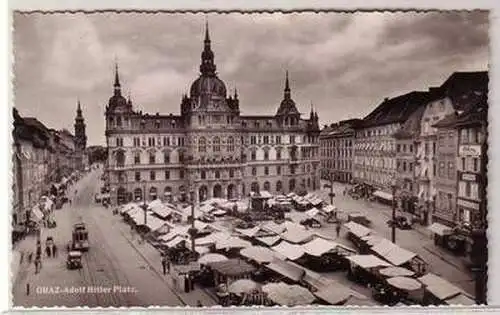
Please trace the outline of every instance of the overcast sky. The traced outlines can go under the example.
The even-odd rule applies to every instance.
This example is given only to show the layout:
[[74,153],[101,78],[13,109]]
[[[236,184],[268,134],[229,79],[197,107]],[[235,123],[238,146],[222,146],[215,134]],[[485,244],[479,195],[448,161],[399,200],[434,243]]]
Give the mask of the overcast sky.
[[64,15],[14,14],[14,104],[23,116],[34,116],[51,128],[73,128],[77,99],[81,100],[87,127],[88,144],[104,144],[104,109],[112,92],[114,60],[118,59],[122,88],[125,95],[131,94],[136,109],[154,113],[179,113],[182,94],[188,92],[191,84],[198,76],[205,22],[208,20],[218,73],[230,92],[237,86],[242,114],[274,114],[283,96],[285,69],[289,70],[293,98],[306,118],[312,103],[319,113],[321,125],[351,118],[362,118],[377,106],[384,98],[439,85],[454,71],[479,71],[488,69],[488,17],[486,12],[437,13],[365,13],[347,14],[331,13],[273,14],[118,14],[114,13]]

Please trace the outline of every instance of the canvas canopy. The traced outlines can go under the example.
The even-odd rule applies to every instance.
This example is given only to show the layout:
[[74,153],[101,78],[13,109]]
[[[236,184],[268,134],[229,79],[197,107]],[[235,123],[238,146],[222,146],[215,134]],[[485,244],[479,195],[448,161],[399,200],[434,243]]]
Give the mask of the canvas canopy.
[[260,285],[254,281],[250,279],[238,279],[230,284],[228,288],[228,291],[235,294],[247,293],[251,292],[260,288]]
[[430,226],[429,225],[428,229],[435,234],[440,235],[438,236],[443,236],[452,234],[452,229],[449,227],[440,223],[435,222]]
[[319,257],[328,252],[336,249],[338,245],[337,243],[318,237],[315,238],[309,242],[303,245],[304,252],[310,255]]
[[253,237],[254,236],[259,232],[260,228],[261,227],[256,226],[256,227],[249,229],[243,229],[235,228],[235,230],[241,234],[249,237]]
[[158,238],[161,240],[167,242],[171,240],[177,236],[183,236],[187,238],[188,236],[187,232],[189,227],[183,226],[175,226],[173,229],[166,234]]
[[38,205],[36,205],[32,208],[31,213],[32,214],[31,219],[36,222],[37,222],[43,219],[44,214],[43,213],[40,209]]
[[286,229],[286,228],[285,224],[278,224],[273,221],[269,221],[260,226],[265,230],[267,230],[276,234],[280,234],[284,232]]
[[446,300],[446,304],[448,305],[457,306],[469,306],[476,305],[476,301],[465,294],[463,293],[459,293],[459,294],[452,298]]
[[275,259],[269,264],[265,267],[293,281],[298,282],[305,276],[306,271],[301,267],[297,265],[287,261],[280,259]]
[[229,238],[231,236],[226,232],[214,232],[204,237],[196,239],[196,244],[201,245],[206,245],[215,244],[220,240],[225,238]]
[[454,297],[460,293],[462,293],[462,290],[444,279],[432,273],[429,273],[417,279],[421,282],[426,286],[426,290],[432,294],[439,299],[443,301]]
[[313,294],[317,297],[332,305],[336,305],[346,301],[351,295],[350,289],[336,282],[329,285],[320,288]]
[[210,267],[214,270],[218,272],[223,275],[233,277],[244,275],[255,271],[255,268],[241,259],[227,259],[229,260],[214,262],[215,263],[210,263]]
[[286,241],[282,241],[282,242],[272,248],[272,249],[280,254],[285,257],[291,260],[295,260],[303,256],[305,252],[302,246],[296,244],[292,244]]
[[308,216],[312,218],[313,217],[314,217],[319,214],[319,210],[316,208],[311,208],[310,210],[306,211],[306,213]]
[[353,256],[348,256],[347,259],[351,261],[355,264],[362,268],[367,269],[379,267],[387,267],[391,266],[389,263],[373,255],[351,255]]
[[416,254],[404,249],[393,243],[388,240],[384,240],[379,243],[371,248],[373,251],[395,266],[399,266],[407,262],[416,257]]
[[272,198],[272,194],[270,193],[268,192],[270,191],[261,191],[260,193],[260,197],[268,199],[266,198]]
[[220,261],[225,261],[229,259],[225,256],[221,254],[215,253],[208,253],[206,254],[205,254],[198,259],[198,262],[201,264],[208,264]]
[[277,252],[270,249],[266,247],[260,246],[249,246],[251,247],[244,248],[239,252],[242,256],[255,261],[262,264],[263,263],[267,263],[272,262],[275,258],[279,258],[284,259],[284,256]]
[[284,306],[291,306],[308,305],[312,303],[315,299],[314,295],[310,291],[303,287],[298,285],[290,285],[283,283],[269,283],[262,287],[263,292],[267,293],[268,298],[277,304]]
[[255,238],[259,241],[268,246],[272,246],[279,242],[282,239],[278,236],[263,236],[265,237],[261,237]]
[[363,237],[372,233],[372,230],[367,228],[364,226],[354,222],[351,221],[344,224],[344,225],[349,231],[351,233],[359,238]]
[[374,197],[375,196],[388,201],[392,201],[393,199],[393,198],[392,194],[382,191],[378,190],[373,193]]
[[300,226],[296,226],[298,227],[287,227],[287,230],[280,235],[282,239],[295,244],[306,242],[312,239],[313,237],[313,233],[312,233],[307,230],[306,230]]
[[394,277],[387,279],[387,282],[392,286],[399,289],[407,291],[414,291],[422,288],[423,284],[416,280],[411,278],[398,276],[399,277]]
[[181,235],[177,235],[171,240],[166,243],[167,246],[170,247],[175,247],[180,244],[180,243],[188,240],[189,239],[185,236]]
[[238,237],[232,236],[231,237],[218,240],[215,244],[217,249],[222,249],[241,248],[245,248],[251,246],[251,243]]
[[330,213],[336,211],[337,208],[334,206],[330,204],[327,205],[322,208],[322,212],[323,211],[327,213]]
[[401,276],[408,277],[415,275],[415,272],[412,271],[408,269],[400,267],[389,267],[379,270],[379,273],[387,277],[397,277]]
[[167,217],[172,213],[173,209],[170,208],[162,203],[161,200],[157,199],[149,203],[148,208],[157,215],[163,218]]

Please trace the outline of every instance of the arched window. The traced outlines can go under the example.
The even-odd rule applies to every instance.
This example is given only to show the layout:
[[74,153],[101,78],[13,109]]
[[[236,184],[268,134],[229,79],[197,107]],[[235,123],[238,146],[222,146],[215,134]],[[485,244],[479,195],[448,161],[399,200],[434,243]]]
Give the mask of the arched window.
[[140,164],[141,162],[141,155],[140,151],[136,151],[134,154],[134,164]]
[[169,151],[165,151],[163,152],[164,160],[164,164],[169,164],[170,162],[170,153]]
[[276,160],[281,160],[281,148],[276,148]]
[[201,137],[198,141],[198,151],[201,152],[206,152],[206,139],[205,137]]
[[295,179],[290,179],[289,184],[289,190],[291,191],[295,190]]
[[264,151],[264,160],[269,160],[269,151],[270,150],[266,149]]
[[201,171],[200,175],[201,179],[206,179],[206,171],[205,170],[201,170]]
[[139,201],[141,201],[143,197],[142,195],[142,191],[141,188],[136,188],[134,191],[134,200]]
[[215,171],[215,178],[218,179],[220,178],[220,172],[219,171]]
[[228,139],[228,152],[234,152],[235,147],[234,144],[234,139],[231,135]]
[[276,186],[276,191],[279,192],[282,190],[282,183],[281,181],[277,181]]
[[235,170],[231,169],[229,171],[229,177],[232,178],[234,177],[234,171]]
[[151,187],[149,193],[150,200],[154,200],[157,199],[158,195],[157,197],[157,188],[155,187]]
[[267,180],[266,183],[265,181],[263,187],[265,191],[269,191],[270,189],[270,184]]
[[254,192],[259,192],[259,186],[258,182],[253,182],[251,185],[251,191]]
[[214,137],[213,142],[213,151],[216,152],[220,152],[220,138],[218,137]]
[[149,164],[155,164],[156,162],[156,156],[154,151],[150,151],[152,152],[149,152]]
[[256,160],[256,150],[254,149],[252,149],[251,154],[251,160],[254,161]]
[[120,150],[121,151],[116,152],[116,162],[118,167],[123,167],[125,163],[125,156],[124,151]]

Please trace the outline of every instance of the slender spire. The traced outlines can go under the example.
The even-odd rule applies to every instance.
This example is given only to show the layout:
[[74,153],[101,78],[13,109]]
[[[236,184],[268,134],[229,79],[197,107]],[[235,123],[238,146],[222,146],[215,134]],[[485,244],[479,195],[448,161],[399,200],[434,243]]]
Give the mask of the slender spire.
[[285,86],[284,93],[285,99],[290,99],[291,95],[289,81],[289,74],[287,69],[286,71],[286,75]]
[[234,99],[238,99],[238,95],[237,88],[235,88],[234,95]]
[[115,76],[114,89],[115,95],[121,95],[121,87],[119,77],[118,64],[115,60]]
[[81,99],[77,98],[77,118],[81,118],[82,117],[82,113],[80,100]]
[[206,19],[205,28],[205,41],[204,39],[205,44],[208,43],[210,43],[209,28],[208,23],[208,19]]
[[214,54],[211,49],[211,42],[210,38],[209,33],[208,21],[206,21],[205,30],[204,49],[201,55],[201,60],[200,71],[202,75],[207,76],[214,76],[216,73],[216,66],[214,62]]

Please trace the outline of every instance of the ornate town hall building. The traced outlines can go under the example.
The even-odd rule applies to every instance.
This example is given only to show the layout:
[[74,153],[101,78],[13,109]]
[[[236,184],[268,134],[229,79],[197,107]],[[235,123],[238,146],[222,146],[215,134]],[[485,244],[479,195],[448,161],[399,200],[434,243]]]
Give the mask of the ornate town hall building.
[[246,196],[252,191],[256,192],[265,190],[274,193],[285,193],[301,189],[319,189],[319,131],[318,116],[312,109],[308,120],[302,118],[292,98],[287,72],[283,99],[274,116],[240,115],[240,106],[237,93],[228,96],[225,84],[217,75],[208,29],[205,33],[204,49],[201,55],[200,75],[191,85],[190,94],[182,97],[180,115],[145,114],[134,110],[131,100],[123,98],[117,67],[115,73],[114,92],[106,109],[106,133],[108,152],[106,180],[111,192],[113,202],[121,203],[133,200],[151,199],[188,199],[191,193],[197,202],[216,197],[231,199]]

